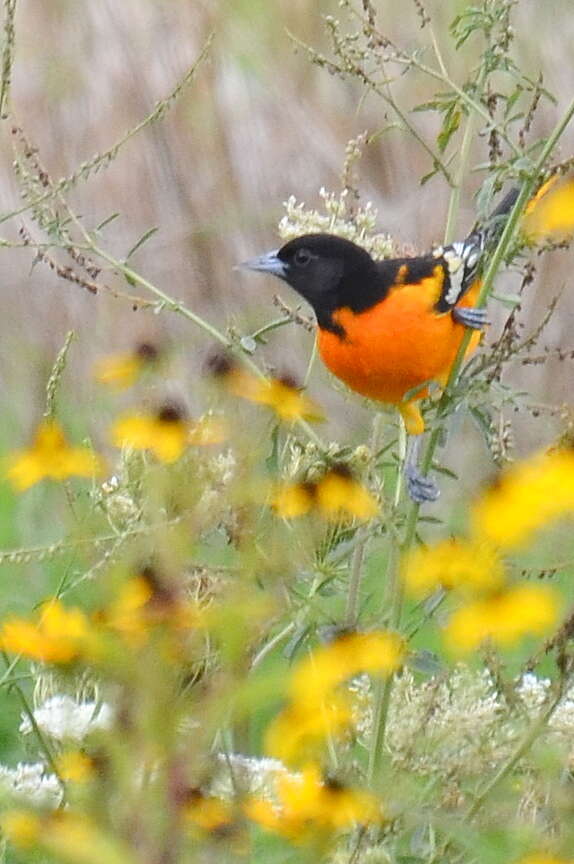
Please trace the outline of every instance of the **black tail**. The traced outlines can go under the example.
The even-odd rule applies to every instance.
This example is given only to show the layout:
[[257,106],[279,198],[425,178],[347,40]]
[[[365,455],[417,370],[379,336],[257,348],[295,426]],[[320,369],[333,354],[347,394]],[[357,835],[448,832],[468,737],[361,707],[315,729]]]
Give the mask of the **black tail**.
[[518,187],[512,187],[503,198],[487,218],[485,222],[475,227],[473,233],[478,233],[482,238],[481,247],[492,247],[498,240],[501,234],[509,214],[517,200],[520,191]]

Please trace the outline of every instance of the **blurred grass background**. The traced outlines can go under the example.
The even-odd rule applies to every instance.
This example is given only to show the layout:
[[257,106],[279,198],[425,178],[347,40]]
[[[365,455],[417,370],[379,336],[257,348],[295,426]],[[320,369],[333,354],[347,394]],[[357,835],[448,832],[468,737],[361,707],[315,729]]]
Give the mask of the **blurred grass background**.
[[[165,120],[132,139],[111,165],[72,192],[72,204],[94,225],[116,211],[121,214],[105,232],[107,248],[120,257],[152,225],[160,229],[133,262],[148,278],[222,327],[231,322],[245,332],[276,316],[271,300],[277,284],[231,270],[237,261],[277,245],[276,225],[288,195],[316,204],[320,186],[337,189],[347,140],[364,130],[385,130],[393,121],[380,101],[312,66],[301,52],[295,51],[287,31],[327,52],[321,13],[339,14],[335,2],[232,0],[224,3],[189,0],[57,0],[41,5],[25,0],[18,6],[13,109],[53,178],[71,174],[81,162],[108,147],[164,97],[197,55],[210,32],[215,31],[213,50],[191,87]],[[98,397],[88,384],[95,356],[131,347],[138,338],[163,338],[176,348],[178,362],[174,377],[192,402],[202,356],[208,347],[204,336],[173,315],[155,316],[101,294],[97,298],[57,278],[42,264],[32,267],[32,251],[4,249],[1,256],[2,382],[0,397],[9,439],[25,437],[41,409],[46,373],[69,328],[79,335],[65,387],[74,409]],[[402,243],[424,251],[442,238],[449,190],[439,175],[421,189],[418,179],[430,169],[428,157],[408,134],[391,128],[369,146],[361,165],[362,191],[379,209],[379,225]],[[559,99],[555,109],[547,105],[536,118],[533,136],[551,129],[574,88],[574,70],[571,63],[574,18],[569,0],[519,0],[515,12],[516,39],[512,49],[535,79],[542,68],[546,87]],[[379,2],[379,27],[408,49],[429,43],[428,29],[421,30],[414,2]],[[462,0],[427,1],[434,31],[453,77],[462,76],[479,44],[454,54],[447,24],[468,4]],[[532,323],[570,275],[571,257],[556,254],[540,262],[538,279],[529,291],[524,320]],[[569,401],[572,389],[572,370],[550,364],[516,372],[516,382],[539,394],[541,402]],[[311,388],[335,415],[333,433],[361,429],[369,414],[357,397],[344,401],[317,366]],[[298,327],[290,327],[273,335],[265,354],[269,361],[303,374],[312,338]],[[4,212],[21,203],[13,175],[9,128],[4,128],[0,164],[0,188]],[[569,347],[574,313],[574,296],[566,290],[544,342]],[[407,76],[394,85],[397,98],[406,111],[433,93],[427,80]],[[461,234],[473,223],[473,201],[481,176],[469,174],[459,222]],[[519,435],[529,446],[548,437],[527,419]],[[439,119],[415,113],[413,122],[432,140]],[[488,140],[475,136],[473,163],[485,161]],[[563,138],[560,156],[571,155],[574,131]],[[16,240],[18,219],[3,225],[4,235]],[[504,316],[504,310],[493,304],[494,323]],[[297,300],[285,287],[283,296],[291,305]],[[92,434],[103,435],[97,423]]]

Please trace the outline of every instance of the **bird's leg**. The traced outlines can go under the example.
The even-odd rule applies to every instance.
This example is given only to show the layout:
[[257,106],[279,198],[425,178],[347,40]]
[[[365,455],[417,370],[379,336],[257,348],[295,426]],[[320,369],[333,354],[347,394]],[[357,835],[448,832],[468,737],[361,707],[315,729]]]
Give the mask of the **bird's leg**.
[[486,316],[487,314],[486,309],[469,307],[454,307],[452,310],[452,318],[458,323],[470,329],[478,330],[482,330],[485,326],[487,322]]
[[405,478],[408,493],[412,500],[420,504],[429,501],[435,501],[439,496],[440,492],[434,481],[421,473],[418,467],[418,456],[421,438],[425,428],[423,418],[416,400],[400,402],[397,407],[403,419],[408,438],[407,449],[405,461]]
[[411,435],[408,440],[405,464],[405,475],[407,490],[409,495],[412,500],[419,504],[437,500],[440,494],[440,491],[434,480],[422,474],[418,465],[418,460],[421,437],[420,435]]

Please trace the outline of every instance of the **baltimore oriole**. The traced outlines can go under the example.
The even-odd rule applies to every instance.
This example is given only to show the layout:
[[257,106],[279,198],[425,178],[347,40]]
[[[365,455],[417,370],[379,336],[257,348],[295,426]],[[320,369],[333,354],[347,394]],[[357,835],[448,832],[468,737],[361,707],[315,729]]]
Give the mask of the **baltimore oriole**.
[[[272,274],[284,280],[312,305],[317,321],[319,354],[329,370],[359,394],[398,407],[410,436],[420,436],[424,431],[424,422],[417,402],[428,394],[428,383],[435,380],[444,386],[467,326],[475,330],[468,351],[476,349],[485,320],[485,310],[473,308],[480,288],[478,274],[483,252],[492,242],[517,198],[518,190],[513,189],[505,197],[482,228],[473,230],[465,240],[441,247],[424,256],[375,261],[364,249],[345,239],[330,234],[308,234],[287,242],[282,248],[245,262],[243,267]],[[433,500],[440,494],[434,482],[420,474],[412,457],[407,464],[407,481],[411,497],[418,501]]]

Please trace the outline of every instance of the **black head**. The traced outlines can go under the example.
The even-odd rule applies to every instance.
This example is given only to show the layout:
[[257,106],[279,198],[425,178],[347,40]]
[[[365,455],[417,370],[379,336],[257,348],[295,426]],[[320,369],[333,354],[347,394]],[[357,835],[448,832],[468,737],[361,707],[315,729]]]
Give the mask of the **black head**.
[[242,266],[255,270],[273,274],[284,280],[313,306],[320,324],[322,318],[341,306],[360,307],[378,282],[377,266],[367,251],[348,240],[330,234],[308,234],[289,241],[280,249],[246,262]]

